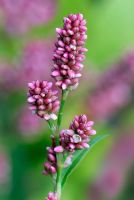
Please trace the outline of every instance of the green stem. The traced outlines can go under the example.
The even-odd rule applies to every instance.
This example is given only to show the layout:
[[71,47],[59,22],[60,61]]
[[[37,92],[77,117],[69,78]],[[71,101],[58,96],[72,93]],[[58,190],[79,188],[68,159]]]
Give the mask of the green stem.
[[62,170],[60,169],[58,169],[57,175],[56,188],[56,192],[58,195],[58,200],[62,199],[61,198],[61,174]]
[[56,182],[55,193],[59,194],[58,195],[58,200],[62,199],[61,198],[61,182],[62,168],[62,156],[61,158],[62,155],[61,154],[57,154],[57,175]]
[[[57,175],[56,182],[55,191],[58,195],[58,200],[62,199],[61,198],[61,183],[62,167],[62,154],[57,154]],[[62,90],[62,94],[60,107],[58,115],[57,126],[56,135],[59,136],[59,131],[61,124],[63,115],[63,111],[66,99],[68,95],[68,92],[70,91],[66,90]],[[58,141],[57,141],[58,143],[60,142]]]
[[55,127],[52,121],[50,120],[47,121],[50,129],[55,136]]
[[68,95],[69,91],[67,90],[62,90],[62,94],[60,107],[58,115],[57,126],[57,133],[59,131],[62,120],[63,112],[64,107],[66,99]]

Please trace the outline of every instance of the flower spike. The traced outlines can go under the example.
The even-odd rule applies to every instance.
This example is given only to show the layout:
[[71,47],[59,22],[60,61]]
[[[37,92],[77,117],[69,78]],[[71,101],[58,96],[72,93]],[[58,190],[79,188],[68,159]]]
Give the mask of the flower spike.
[[86,24],[86,20],[83,19],[83,15],[81,14],[71,14],[66,18],[64,18],[64,27],[62,28],[57,28],[56,31],[58,35],[58,38],[56,43],[55,44],[55,49],[53,57],[54,67],[51,74],[54,79],[55,79],[56,83],[57,86],[64,90],[69,88],[74,89],[78,86],[79,80],[81,76],[81,71],[83,67],[82,61],[83,62],[85,58],[84,52],[88,51],[87,50],[87,49],[83,47],[87,38],[86,32],[87,30]]
[[78,116],[75,116],[75,117],[70,126],[70,129],[66,130],[62,130],[60,134],[60,140],[61,144],[64,148],[64,149],[68,151],[73,152],[77,149],[80,149],[89,148],[89,144],[88,143],[90,139],[90,135],[91,136],[96,134],[96,131],[92,129],[92,127],[94,123],[93,121],[88,121],[86,115],[82,115]]
[[54,120],[58,119],[57,118],[57,115],[56,117],[55,112],[57,112],[59,108],[60,103],[57,96],[57,91],[53,90],[52,89],[52,82],[42,81],[36,80],[38,81],[33,81],[33,82],[28,84],[29,88],[28,97],[28,102],[30,106],[29,107],[32,111],[33,113],[38,115],[38,116],[47,120],[53,119]]

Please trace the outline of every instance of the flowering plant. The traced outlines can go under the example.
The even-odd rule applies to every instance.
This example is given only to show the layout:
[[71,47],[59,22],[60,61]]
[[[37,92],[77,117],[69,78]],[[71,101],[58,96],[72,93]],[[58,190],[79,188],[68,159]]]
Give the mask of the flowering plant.
[[[29,90],[28,95],[28,99],[29,107],[33,113],[44,119],[48,122],[49,127],[51,131],[51,146],[47,148],[47,162],[44,163],[44,168],[43,175],[49,175],[52,177],[54,184],[54,191],[49,193],[46,200],[61,200],[61,191],[67,179],[67,178],[93,145],[100,140],[106,136],[102,135],[90,141],[90,136],[95,135],[96,131],[92,127],[95,122],[88,120],[86,115],[75,116],[68,129],[64,130],[60,130],[63,114],[63,110],[65,102],[70,91],[77,88],[81,74],[83,66],[82,62],[83,62],[85,57],[83,53],[87,51],[87,49],[83,47],[85,43],[87,37],[86,32],[87,31],[86,24],[86,20],[84,20],[82,14],[71,14],[66,18],[64,18],[64,28],[57,28],[56,31],[58,35],[53,57],[53,67],[51,75],[55,81],[55,86],[59,87],[62,92],[61,101],[59,101],[58,96],[58,91],[53,88],[53,83],[46,81],[34,81],[28,84]],[[58,115],[55,113],[58,112]]]

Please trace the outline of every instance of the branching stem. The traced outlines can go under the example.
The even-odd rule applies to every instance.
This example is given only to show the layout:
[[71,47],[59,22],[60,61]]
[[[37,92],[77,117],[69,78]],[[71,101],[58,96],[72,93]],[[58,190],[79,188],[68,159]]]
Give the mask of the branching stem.
[[[51,120],[48,120],[48,124],[50,129],[52,132],[53,136],[55,136],[57,146],[58,144],[59,146],[59,133],[62,120],[63,115],[63,111],[67,96],[68,96],[69,90],[62,90],[62,94],[60,107],[58,115],[57,123],[57,127],[56,128]],[[58,195],[58,200],[62,199],[61,198],[61,180],[62,182],[61,178],[63,165],[62,161],[63,163],[63,158],[61,153],[57,153],[56,158],[57,156],[57,174],[55,186],[55,193],[59,194]]]

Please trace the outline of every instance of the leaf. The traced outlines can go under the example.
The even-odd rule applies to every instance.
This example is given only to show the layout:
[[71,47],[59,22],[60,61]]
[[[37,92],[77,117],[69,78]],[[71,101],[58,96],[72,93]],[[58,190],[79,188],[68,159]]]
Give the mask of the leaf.
[[62,179],[62,188],[66,182],[66,181],[68,177],[72,172],[78,165],[82,160],[88,153],[92,148],[92,147],[100,141],[107,137],[108,136],[110,135],[108,134],[104,134],[106,135],[100,135],[91,140],[89,143],[90,146],[89,149],[86,149],[75,152],[73,157],[72,164],[67,168],[63,170]]

